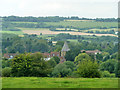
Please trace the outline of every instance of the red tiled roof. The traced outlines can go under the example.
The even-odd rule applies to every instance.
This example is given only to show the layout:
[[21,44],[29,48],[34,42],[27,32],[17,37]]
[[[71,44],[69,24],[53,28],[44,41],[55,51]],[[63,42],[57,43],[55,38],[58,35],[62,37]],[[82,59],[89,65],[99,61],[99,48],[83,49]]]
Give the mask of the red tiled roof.
[[60,52],[51,52],[50,55],[51,57],[56,56],[60,57]]
[[46,57],[50,57],[50,54],[46,52],[47,53],[41,53]]
[[81,50],[81,52],[85,51],[87,53],[93,53],[93,54],[97,53],[101,53],[101,51],[97,50],[92,50],[84,51],[86,50]]
[[13,57],[17,55],[16,53],[7,53],[9,54],[4,54],[4,56],[2,57],[9,59],[11,55],[12,57],[13,55]]

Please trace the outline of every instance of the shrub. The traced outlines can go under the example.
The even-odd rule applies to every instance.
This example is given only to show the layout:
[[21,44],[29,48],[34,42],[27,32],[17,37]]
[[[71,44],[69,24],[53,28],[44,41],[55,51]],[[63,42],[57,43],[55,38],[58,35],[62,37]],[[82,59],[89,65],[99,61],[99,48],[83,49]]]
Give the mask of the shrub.
[[100,64],[100,70],[103,71],[109,71],[110,73],[114,73],[115,71],[115,66],[117,62],[118,61],[114,59],[110,59]]
[[55,57],[52,57],[58,65],[59,61],[60,63],[60,58],[56,56],[53,56]]
[[116,62],[115,69],[115,76],[120,78],[120,60],[117,64]]
[[57,64],[53,58],[51,58],[48,62],[48,63],[53,69]]
[[70,77],[75,78],[79,78],[81,76],[75,71],[73,71],[71,75],[70,76]]
[[64,64],[60,64],[56,65],[52,73],[52,76],[55,77],[66,77],[71,75],[72,71],[70,68],[66,68],[68,67]]
[[11,73],[11,68],[7,67],[3,69],[2,72],[2,76],[5,77],[10,77]]
[[102,72],[102,77],[110,77],[110,75],[109,71],[106,71]]
[[111,78],[115,78],[115,73],[111,74],[110,75]]
[[101,74],[99,70],[98,69],[98,64],[95,62],[90,61],[92,60],[84,60],[80,62],[77,67],[77,72],[81,77],[88,78],[97,78],[95,77],[100,78],[101,76]]
[[67,68],[69,68],[73,71],[75,67],[74,63],[71,61],[66,61],[62,64],[65,64]]
[[48,64],[44,59],[41,53],[35,53],[33,54],[28,53],[24,54],[21,54],[12,59],[12,60],[14,63],[13,62],[11,66],[12,68],[12,76],[16,76],[18,77],[25,76],[23,77],[27,76],[25,77],[31,76],[44,77],[48,76],[48,75],[51,71],[51,69]]
[[80,53],[77,57],[76,55],[74,62],[77,64],[78,64],[82,61],[87,60],[91,60],[91,58],[88,54],[84,53]]

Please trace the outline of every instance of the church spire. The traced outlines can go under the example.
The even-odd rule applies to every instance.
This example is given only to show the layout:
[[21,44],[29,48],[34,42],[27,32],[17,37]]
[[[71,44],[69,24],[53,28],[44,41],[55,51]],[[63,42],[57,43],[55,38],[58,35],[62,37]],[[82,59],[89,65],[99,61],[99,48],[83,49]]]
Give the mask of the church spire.
[[68,46],[67,42],[65,41],[64,45],[61,51],[64,52],[66,52],[70,50],[70,48]]

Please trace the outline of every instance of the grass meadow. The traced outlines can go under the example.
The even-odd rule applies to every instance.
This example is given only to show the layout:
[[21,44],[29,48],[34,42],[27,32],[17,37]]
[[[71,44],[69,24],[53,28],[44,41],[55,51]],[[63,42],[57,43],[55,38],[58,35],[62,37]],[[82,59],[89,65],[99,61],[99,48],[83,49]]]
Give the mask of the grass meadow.
[[41,77],[3,77],[2,80],[2,87],[5,88],[118,88],[118,79],[116,78],[53,78],[43,77],[45,78]]
[[116,22],[88,22],[74,21],[62,21],[60,22],[45,22],[45,24],[55,26],[61,25],[67,27],[68,26],[72,26],[78,28],[87,28],[92,27],[90,28],[103,27],[107,27],[108,28],[113,27],[117,27],[118,23]]
[[21,35],[25,34],[21,31],[0,31],[0,32],[4,33],[13,34]]
[[[106,28],[117,27],[118,25],[118,23],[116,22],[102,22],[88,21],[62,21],[58,22],[44,22],[45,24],[55,26],[59,26],[59,25],[67,27],[68,26],[72,26],[78,28],[87,28],[92,27],[90,28],[103,27],[108,27]],[[14,23],[30,23],[37,24],[37,22],[11,22]]]

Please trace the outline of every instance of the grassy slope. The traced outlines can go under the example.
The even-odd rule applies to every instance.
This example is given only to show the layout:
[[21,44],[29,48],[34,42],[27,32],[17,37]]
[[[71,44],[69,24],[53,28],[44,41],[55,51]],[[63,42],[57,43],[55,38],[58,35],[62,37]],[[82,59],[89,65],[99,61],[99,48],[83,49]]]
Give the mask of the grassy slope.
[[[84,21],[62,21],[58,22],[43,22],[47,24],[47,25],[51,25],[56,26],[61,25],[66,27],[67,26],[71,26],[79,28],[87,28],[92,27],[90,28],[100,27],[98,26],[103,27],[109,27],[107,28],[113,27],[117,27],[118,25],[118,23],[116,22],[100,22],[88,21],[82,22]],[[38,24],[36,22],[12,22],[15,23],[31,23]]]
[[90,28],[94,27],[94,28],[99,26],[102,27],[108,27],[108,28],[112,26],[113,28],[113,26],[117,27],[118,23],[116,22],[88,22],[74,21],[62,21],[60,22],[46,22],[46,24],[55,26],[58,25],[67,26],[71,26],[79,28],[89,28],[90,26]]
[[[25,34],[21,31],[2,31],[2,33],[8,33],[20,35]],[[0,32],[1,32],[1,31],[0,30]]]
[[91,78],[49,78],[45,77],[47,78],[35,77],[27,77],[15,78],[12,77],[8,78],[3,78],[2,81],[3,88],[118,88],[118,79],[116,78],[93,78],[95,79]]

